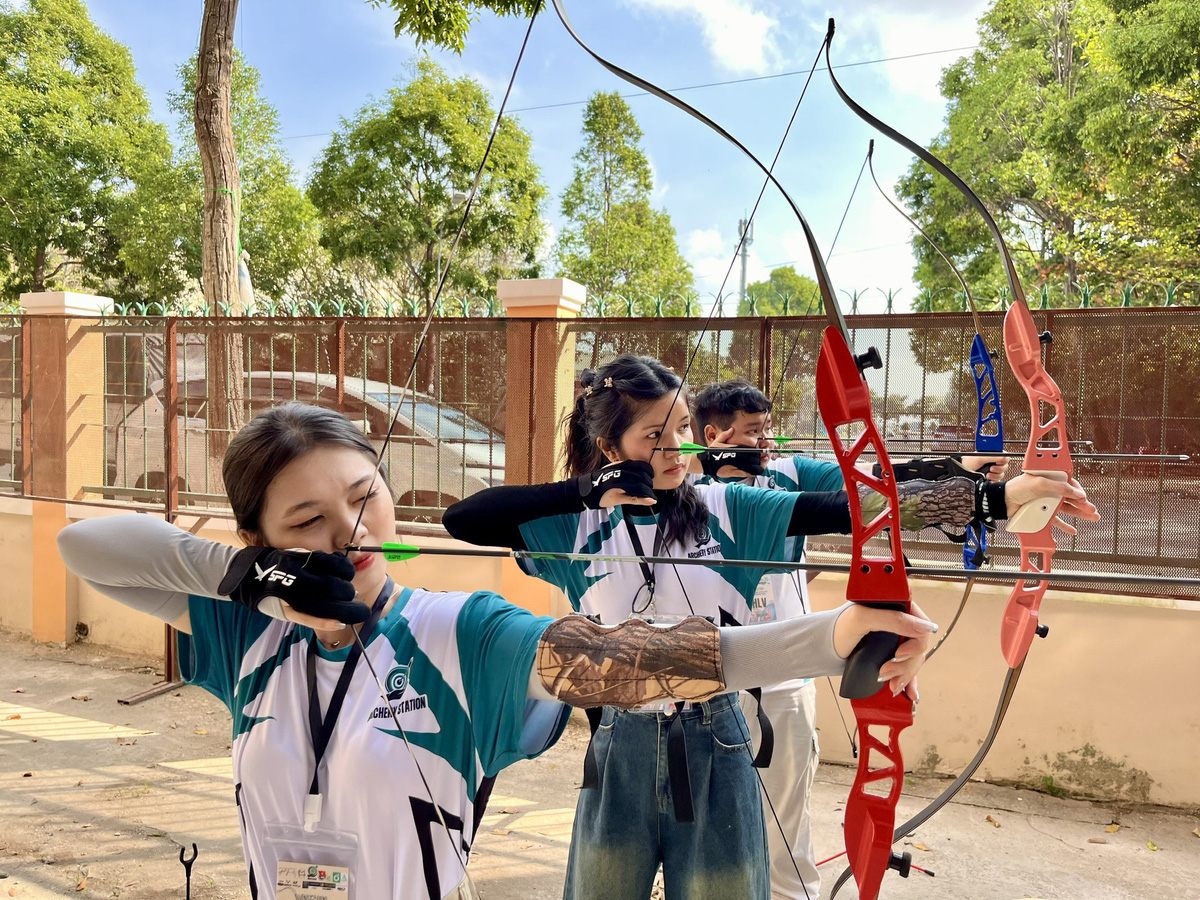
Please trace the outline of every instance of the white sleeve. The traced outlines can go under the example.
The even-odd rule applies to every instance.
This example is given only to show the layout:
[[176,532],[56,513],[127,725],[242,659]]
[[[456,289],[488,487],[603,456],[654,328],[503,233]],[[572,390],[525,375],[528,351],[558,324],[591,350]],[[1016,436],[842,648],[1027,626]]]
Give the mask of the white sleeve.
[[187,612],[189,595],[223,598],[217,589],[238,548],[205,540],[149,515],[136,513],[81,521],[61,530],[57,539],[59,551],[68,568],[96,590],[134,609],[148,613],[165,622],[173,622]]

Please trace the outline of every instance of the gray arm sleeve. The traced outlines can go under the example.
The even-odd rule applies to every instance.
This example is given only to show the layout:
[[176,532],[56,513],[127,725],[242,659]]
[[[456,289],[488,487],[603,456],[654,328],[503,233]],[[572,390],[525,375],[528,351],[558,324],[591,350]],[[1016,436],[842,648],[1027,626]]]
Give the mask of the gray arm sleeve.
[[79,521],[62,530],[57,537],[58,548],[66,566],[99,592],[131,608],[150,614],[165,622],[172,622],[187,612],[189,595],[222,598],[218,587],[238,548],[204,540],[152,516],[137,513]]
[[720,628],[720,643],[722,666],[727,691],[737,691],[777,684],[793,679],[843,674],[846,661],[835,652],[833,638],[834,625],[849,603],[838,609],[813,613],[780,621],[757,625]]

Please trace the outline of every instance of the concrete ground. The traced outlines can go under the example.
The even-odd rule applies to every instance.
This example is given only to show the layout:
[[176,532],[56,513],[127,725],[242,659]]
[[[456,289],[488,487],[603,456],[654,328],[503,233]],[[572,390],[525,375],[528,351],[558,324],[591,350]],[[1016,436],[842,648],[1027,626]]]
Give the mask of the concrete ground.
[[[61,649],[0,632],[0,897],[36,898],[72,896],[158,900],[184,898],[184,873],[178,859],[181,845],[199,845],[190,895],[197,900],[249,899],[238,834],[228,753],[229,716],[211,695],[190,686],[131,707],[115,702],[158,681],[152,665],[115,657],[87,644]],[[934,880],[915,873],[908,881],[889,876],[881,895],[886,898],[952,898],[966,900],[1200,898],[1200,818],[1173,810],[1124,808],[975,783],[905,843],[920,865],[938,873]],[[561,742],[542,758],[512,767],[500,777],[472,857],[471,870],[485,900],[535,900],[560,897],[586,730],[574,725]],[[840,851],[841,809],[853,772],[827,764],[819,772],[812,802],[818,855]],[[914,813],[945,784],[936,779],[913,779],[906,787],[899,814]],[[827,896],[839,866],[830,864],[822,896]]]

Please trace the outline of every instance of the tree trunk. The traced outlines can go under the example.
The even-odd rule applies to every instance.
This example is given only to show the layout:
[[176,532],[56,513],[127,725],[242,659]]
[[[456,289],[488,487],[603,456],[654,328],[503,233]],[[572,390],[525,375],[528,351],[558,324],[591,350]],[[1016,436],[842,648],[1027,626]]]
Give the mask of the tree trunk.
[[35,254],[34,263],[31,280],[31,291],[36,292],[43,292],[45,287],[46,247],[39,247]]
[[[240,183],[231,113],[231,90],[234,31],[239,0],[205,0],[198,55],[194,124],[204,180],[202,247],[202,286],[205,303],[213,316],[243,315],[238,289],[238,206]],[[240,336],[225,326],[212,330],[208,343],[208,429],[210,470],[218,469],[230,437],[246,422],[242,399],[245,393]],[[207,492],[219,492],[219,478],[208,486]]]

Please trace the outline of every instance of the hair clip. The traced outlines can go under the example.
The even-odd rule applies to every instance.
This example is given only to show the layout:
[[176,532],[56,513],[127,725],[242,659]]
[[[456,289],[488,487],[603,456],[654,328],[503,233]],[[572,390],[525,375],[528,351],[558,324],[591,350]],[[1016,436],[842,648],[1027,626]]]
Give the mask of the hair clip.
[[584,388],[584,392],[585,396],[589,397],[593,394],[593,389],[590,385]]
[[610,377],[606,377],[604,380],[604,386],[607,388],[613,388],[613,379]]

